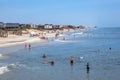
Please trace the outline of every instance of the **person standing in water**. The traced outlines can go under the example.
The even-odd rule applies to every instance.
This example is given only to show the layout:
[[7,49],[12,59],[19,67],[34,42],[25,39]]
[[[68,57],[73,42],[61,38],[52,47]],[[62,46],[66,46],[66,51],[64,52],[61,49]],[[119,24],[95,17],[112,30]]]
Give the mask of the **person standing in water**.
[[89,73],[90,67],[88,62],[86,66],[87,73]]
[[53,60],[49,62],[51,63],[50,64],[53,66],[55,62]]
[[27,48],[27,43],[25,43],[25,48]]
[[73,64],[74,63],[74,59],[71,55],[70,62],[70,64]]
[[111,50],[111,47],[109,47],[109,50]]
[[29,49],[31,49],[31,44],[29,42]]
[[42,58],[46,58],[47,57],[44,53],[42,57]]

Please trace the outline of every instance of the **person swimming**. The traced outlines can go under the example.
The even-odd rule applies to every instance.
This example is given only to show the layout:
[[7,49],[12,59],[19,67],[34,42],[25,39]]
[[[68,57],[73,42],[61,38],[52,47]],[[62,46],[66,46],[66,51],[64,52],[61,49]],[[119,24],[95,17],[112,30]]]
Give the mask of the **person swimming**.
[[55,62],[53,60],[49,62],[51,63],[50,64],[53,66]]
[[42,64],[47,64],[49,62],[44,62],[46,61],[42,62]]
[[42,57],[42,58],[46,58],[47,57],[44,53]]

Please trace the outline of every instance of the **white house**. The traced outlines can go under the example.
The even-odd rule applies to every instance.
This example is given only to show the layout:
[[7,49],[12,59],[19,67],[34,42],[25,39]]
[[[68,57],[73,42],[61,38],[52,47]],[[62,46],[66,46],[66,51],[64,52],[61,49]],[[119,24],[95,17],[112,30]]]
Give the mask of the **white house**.
[[53,29],[53,25],[51,24],[45,24],[44,27],[44,29]]
[[38,25],[35,24],[31,24],[31,28],[38,28]]

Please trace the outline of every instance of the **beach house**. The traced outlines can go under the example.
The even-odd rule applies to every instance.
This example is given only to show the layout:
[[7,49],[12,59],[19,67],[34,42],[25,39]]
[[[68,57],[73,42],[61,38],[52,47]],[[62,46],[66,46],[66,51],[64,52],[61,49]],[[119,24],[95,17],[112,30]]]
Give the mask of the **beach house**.
[[59,25],[48,24],[44,24],[44,25],[39,24],[38,27],[38,29],[48,30],[52,30],[60,28],[59,27]]
[[60,29],[60,26],[58,25],[49,24],[45,24],[44,27],[44,29],[51,30],[53,30]]
[[7,30],[9,34],[22,35],[22,32],[21,27],[19,23],[4,23],[4,27],[6,31]]
[[30,24],[31,28],[36,29],[38,28],[38,25],[34,24]]
[[5,23],[4,25],[5,29],[11,30],[12,29],[20,29],[21,27],[19,23]]
[[44,27],[44,29],[48,29],[49,30],[53,29],[53,25],[51,24],[45,24]]
[[0,22],[0,37],[8,37],[8,33],[5,29],[4,31],[4,23],[2,22]]
[[0,29],[4,28],[4,23],[2,22],[0,22]]
[[36,27],[40,30],[43,30],[44,29],[44,25],[40,24]]

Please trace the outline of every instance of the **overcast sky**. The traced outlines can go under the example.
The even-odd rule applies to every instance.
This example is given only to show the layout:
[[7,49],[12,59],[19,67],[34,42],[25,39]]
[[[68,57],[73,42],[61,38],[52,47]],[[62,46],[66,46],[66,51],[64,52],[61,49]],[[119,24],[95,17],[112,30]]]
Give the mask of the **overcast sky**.
[[12,22],[27,23],[44,24],[48,23],[49,24],[63,24],[80,25],[96,26],[101,27],[120,27],[120,0],[0,0],[0,22]]

